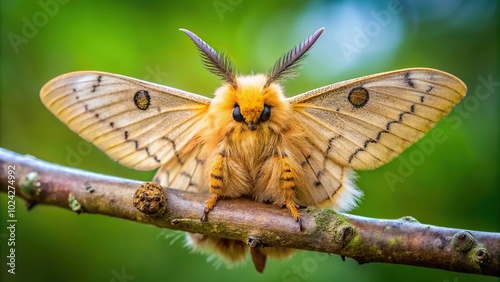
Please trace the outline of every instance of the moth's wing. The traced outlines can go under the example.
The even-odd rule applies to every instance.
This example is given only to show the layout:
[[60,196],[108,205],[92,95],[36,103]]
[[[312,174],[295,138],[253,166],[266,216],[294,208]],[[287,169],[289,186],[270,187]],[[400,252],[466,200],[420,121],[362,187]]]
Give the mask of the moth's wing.
[[179,152],[201,128],[201,123],[206,113],[211,100],[205,97],[168,87],[123,76],[101,72],[87,71],[70,73],[54,78],[43,87],[40,94],[42,101],[51,112],[87,141],[91,142],[115,160],[122,164],[132,168],[143,170],[151,170],[180,157]]
[[203,145],[194,145],[193,149],[190,145],[180,154],[180,158],[173,158],[168,162],[159,168],[153,180],[163,186],[181,190],[196,192],[204,192],[208,186],[206,182],[208,178],[204,173],[204,165],[205,161],[200,154]]
[[378,167],[392,159],[421,137],[439,120],[444,116],[465,96],[466,88],[463,82],[454,76],[438,70],[422,68],[413,68],[372,75],[319,88],[289,99],[297,115],[307,127],[311,143],[323,154],[341,166],[357,169],[372,169]]
[[313,187],[304,191],[299,189],[298,197],[300,202],[309,206],[326,207],[332,208],[335,212],[342,212],[347,211],[356,206],[358,199],[362,197],[362,192],[354,185],[355,175],[352,169],[339,165],[319,150],[315,148],[312,141],[308,140],[313,150],[303,154],[302,168],[306,177],[304,177],[305,181],[310,181],[303,186]]

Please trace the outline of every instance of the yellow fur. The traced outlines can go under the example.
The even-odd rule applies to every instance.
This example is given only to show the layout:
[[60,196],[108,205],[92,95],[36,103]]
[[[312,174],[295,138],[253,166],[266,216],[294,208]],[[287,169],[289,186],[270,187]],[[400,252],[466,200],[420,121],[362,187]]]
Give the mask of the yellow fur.
[[[282,204],[285,200],[285,195],[280,189],[280,180],[283,168],[282,159],[287,156],[287,169],[291,169],[287,176],[299,180],[304,177],[296,172],[300,170],[300,165],[297,161],[303,152],[311,150],[310,145],[303,142],[305,136],[299,121],[295,119],[290,104],[286,101],[280,86],[272,83],[267,89],[263,87],[266,81],[265,76],[261,75],[238,77],[238,90],[229,85],[225,85],[218,89],[207,115],[207,125],[196,139],[196,145],[202,147],[201,158],[208,160],[204,170],[210,171],[220,164],[218,155],[224,151],[224,160],[222,169],[224,180],[220,195],[233,198],[248,196],[258,201],[268,201]],[[235,122],[231,115],[232,109],[236,103],[240,105],[241,110],[246,122],[257,122],[265,104],[271,106],[271,117],[269,121],[257,124],[257,129],[253,131],[249,130],[247,124]],[[301,194],[307,194],[308,188],[301,183]]]
[[[281,86],[275,83],[265,88],[266,79],[264,75],[238,77],[237,89],[227,83],[218,89],[207,113],[206,126],[193,141],[186,154],[190,152],[192,147],[202,147],[199,157],[206,160],[204,177],[210,178],[209,185],[222,185],[222,189],[210,189],[211,193],[230,198],[249,197],[260,202],[269,202],[288,207],[296,220],[299,216],[296,204],[314,205],[318,204],[310,193],[312,186],[315,175],[305,175],[301,165],[305,153],[313,150],[312,146],[305,141],[306,135],[301,121],[296,118],[291,106],[284,96]],[[248,248],[237,241],[190,233],[190,242],[196,250],[210,248],[225,259],[233,263],[243,261]],[[292,254],[293,250],[282,248],[266,248],[261,252],[271,257],[283,258]],[[269,120],[258,124],[255,131],[249,130],[247,123],[257,123],[265,104],[271,107],[271,116]],[[235,104],[239,105],[246,122],[240,123],[233,120],[231,113]],[[207,210],[212,209],[214,196],[207,202]],[[221,175],[224,180],[214,179],[213,174]],[[297,198],[302,198],[301,203],[297,202]]]

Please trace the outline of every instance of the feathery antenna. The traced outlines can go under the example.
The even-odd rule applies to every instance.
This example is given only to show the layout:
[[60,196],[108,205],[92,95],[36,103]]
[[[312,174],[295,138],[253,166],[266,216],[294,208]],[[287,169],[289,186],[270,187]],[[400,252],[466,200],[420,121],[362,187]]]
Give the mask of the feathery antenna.
[[204,67],[211,72],[219,77],[226,82],[230,84],[235,88],[237,88],[236,78],[234,65],[228,56],[222,52],[217,52],[205,42],[196,35],[190,31],[185,29],[179,29],[191,38],[197,47],[203,62]]
[[300,44],[296,46],[278,60],[267,76],[268,78],[265,87],[269,86],[273,82],[277,81],[285,77],[289,77],[294,75],[293,70],[298,66],[298,62],[305,57],[304,54],[309,50],[319,37],[324,30],[324,26],[315,32]]

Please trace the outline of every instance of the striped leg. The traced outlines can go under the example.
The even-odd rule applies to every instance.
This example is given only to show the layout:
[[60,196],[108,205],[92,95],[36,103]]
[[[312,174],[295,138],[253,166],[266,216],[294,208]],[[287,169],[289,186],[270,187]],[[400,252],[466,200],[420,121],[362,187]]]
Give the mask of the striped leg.
[[300,208],[305,208],[305,206],[299,205],[296,198],[295,191],[297,188],[295,181],[294,172],[291,167],[289,163],[288,156],[284,155],[281,158],[282,166],[282,170],[280,180],[280,187],[281,191],[284,201],[283,208],[285,207],[289,209],[293,216],[295,220],[299,223],[299,228],[302,232],[302,221],[299,215],[298,210]]
[[226,155],[225,152],[221,152],[216,158],[217,158],[211,169],[209,185],[209,190],[211,193],[211,197],[207,202],[202,216],[200,219],[201,222],[206,221],[208,212],[212,210],[222,192],[223,182],[223,167],[225,160]]

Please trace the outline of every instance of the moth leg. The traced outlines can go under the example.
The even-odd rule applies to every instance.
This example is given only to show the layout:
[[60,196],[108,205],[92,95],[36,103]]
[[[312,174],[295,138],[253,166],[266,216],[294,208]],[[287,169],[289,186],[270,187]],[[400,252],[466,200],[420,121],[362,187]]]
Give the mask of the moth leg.
[[303,230],[302,225],[302,221],[299,215],[298,209],[305,208],[305,206],[298,204],[296,198],[295,191],[297,188],[295,181],[295,178],[293,170],[288,160],[288,156],[284,155],[281,159],[282,163],[282,170],[280,180],[280,187],[281,193],[284,199],[284,204],[281,206],[288,208],[295,220],[299,223],[299,228],[301,232]]
[[204,212],[200,220],[202,222],[206,221],[208,213],[212,210],[221,194],[222,194],[223,180],[223,167],[225,160],[226,155],[223,151],[217,155],[216,160],[211,169],[209,185],[209,189],[211,196],[207,202],[205,207]]

